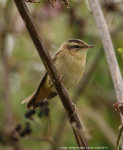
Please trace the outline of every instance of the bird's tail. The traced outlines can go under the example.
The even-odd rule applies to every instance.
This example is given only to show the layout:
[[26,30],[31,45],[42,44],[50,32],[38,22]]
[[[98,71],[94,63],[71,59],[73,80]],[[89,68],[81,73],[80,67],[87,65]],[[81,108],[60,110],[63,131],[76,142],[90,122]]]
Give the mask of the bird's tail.
[[27,105],[26,106],[28,110],[30,108],[33,107],[33,103],[34,103],[33,99],[35,95],[35,90],[33,93],[24,100],[23,99],[22,104],[26,103],[27,101]]

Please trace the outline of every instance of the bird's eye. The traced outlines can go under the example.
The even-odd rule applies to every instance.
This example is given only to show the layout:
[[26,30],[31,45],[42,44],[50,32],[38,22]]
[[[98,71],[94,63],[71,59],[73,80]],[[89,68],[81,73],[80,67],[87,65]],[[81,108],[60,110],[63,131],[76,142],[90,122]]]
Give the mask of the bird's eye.
[[79,46],[77,45],[75,45],[75,48],[79,48]]

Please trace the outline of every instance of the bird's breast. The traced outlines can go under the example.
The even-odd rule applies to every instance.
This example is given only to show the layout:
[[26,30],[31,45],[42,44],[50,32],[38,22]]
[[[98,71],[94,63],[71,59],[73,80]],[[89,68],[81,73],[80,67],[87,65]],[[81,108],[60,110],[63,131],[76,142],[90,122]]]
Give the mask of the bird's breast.
[[86,56],[81,58],[78,58],[72,55],[69,55],[65,54],[65,55],[60,57],[58,61],[55,63],[57,64],[55,64],[58,71],[60,75],[63,75],[63,82],[67,90],[68,89],[69,89],[76,85],[77,83],[81,78],[83,74],[85,68]]

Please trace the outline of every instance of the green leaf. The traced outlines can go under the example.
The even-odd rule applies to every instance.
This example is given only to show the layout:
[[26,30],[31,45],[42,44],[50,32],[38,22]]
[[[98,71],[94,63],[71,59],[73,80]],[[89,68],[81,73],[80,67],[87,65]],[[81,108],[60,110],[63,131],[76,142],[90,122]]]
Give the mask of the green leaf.
[[123,48],[118,48],[118,51],[122,56],[123,59]]

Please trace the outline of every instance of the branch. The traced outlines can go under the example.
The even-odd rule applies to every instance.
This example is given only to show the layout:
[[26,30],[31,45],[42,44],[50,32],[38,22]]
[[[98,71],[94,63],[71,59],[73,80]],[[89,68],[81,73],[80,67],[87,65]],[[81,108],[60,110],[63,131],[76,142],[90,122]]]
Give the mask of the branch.
[[[107,60],[109,68],[113,82],[117,98],[118,102],[121,103],[123,102],[123,83],[121,74],[119,68],[115,54],[113,46],[109,32],[107,26],[106,22],[104,18],[104,16],[99,3],[98,0],[90,0],[90,2],[92,9],[95,19],[97,25],[99,30],[103,45]],[[122,124],[123,122],[123,117],[121,116]]]
[[[32,18],[24,1],[25,0],[14,0],[17,7],[24,22],[27,28],[34,43],[41,58],[44,64],[44,65],[48,72],[53,82],[57,92],[60,98],[71,125],[77,142],[79,147],[85,147],[85,149],[88,149],[88,144],[85,138],[84,133],[82,127],[82,126],[78,117],[77,113],[74,114],[74,110],[73,105],[62,82],[59,80],[60,78],[58,73],[48,52],[44,44],[34,23]],[[74,124],[76,125],[73,125]]]

